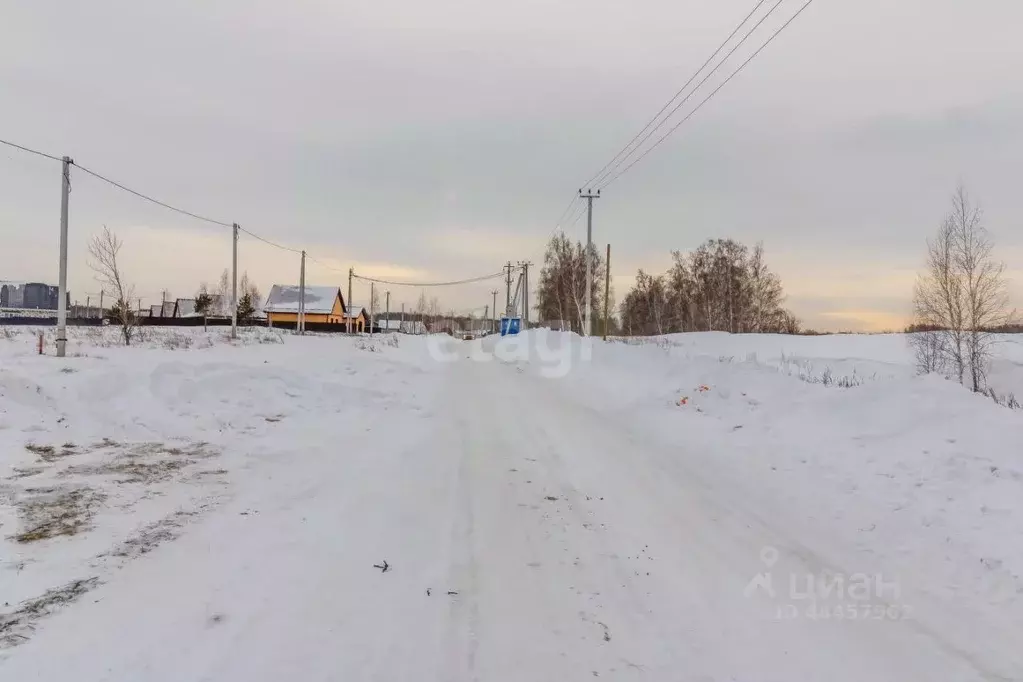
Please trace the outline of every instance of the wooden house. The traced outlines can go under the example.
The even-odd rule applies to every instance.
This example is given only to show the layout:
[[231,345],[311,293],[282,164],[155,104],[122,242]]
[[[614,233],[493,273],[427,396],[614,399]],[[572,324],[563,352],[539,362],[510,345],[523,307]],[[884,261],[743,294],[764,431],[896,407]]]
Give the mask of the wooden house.
[[[314,323],[346,325],[350,316],[352,320],[353,332],[363,332],[366,326],[366,315],[362,309],[349,311],[339,287],[311,286],[306,285],[305,289],[304,310],[306,323]],[[280,285],[274,284],[271,289],[266,303],[263,309],[271,325],[278,323],[297,323],[300,304],[301,288],[297,285]]]

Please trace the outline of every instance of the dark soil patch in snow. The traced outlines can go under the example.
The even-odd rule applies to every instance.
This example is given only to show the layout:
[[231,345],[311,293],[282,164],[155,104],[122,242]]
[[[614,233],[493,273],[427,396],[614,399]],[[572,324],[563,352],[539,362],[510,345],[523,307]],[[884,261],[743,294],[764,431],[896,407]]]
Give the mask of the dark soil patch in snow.
[[99,578],[75,580],[61,587],[49,590],[39,597],[27,600],[12,612],[0,615],[0,648],[8,648],[19,645],[28,639],[38,620],[52,613],[62,606],[72,603],[99,584]]
[[29,543],[61,536],[72,536],[91,528],[91,521],[94,511],[105,501],[106,495],[87,487],[68,489],[52,487],[48,488],[29,488],[24,491],[31,496],[15,503],[23,530],[12,538],[19,543]]

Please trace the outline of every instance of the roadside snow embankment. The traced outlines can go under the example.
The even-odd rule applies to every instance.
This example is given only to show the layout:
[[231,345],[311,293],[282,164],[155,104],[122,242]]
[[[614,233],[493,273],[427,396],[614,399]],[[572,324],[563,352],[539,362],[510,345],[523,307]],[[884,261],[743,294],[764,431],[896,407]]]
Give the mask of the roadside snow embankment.
[[[547,389],[583,403],[646,440],[677,448],[678,463],[696,466],[712,480],[746,491],[747,498],[834,547],[836,563],[897,577],[905,600],[913,600],[944,628],[957,629],[955,612],[977,610],[1015,632],[1023,632],[1023,469],[1019,448],[1023,440],[1023,410],[1010,410],[939,376],[915,376],[912,355],[902,335],[799,337],[708,333],[590,343],[574,335],[535,331],[516,342],[525,348],[514,362],[527,372],[549,377],[553,351],[573,368],[562,379],[549,381]],[[1023,395],[1023,348],[1014,337],[1005,337],[999,345],[990,380],[1001,391]]]
[[[147,329],[133,347],[122,347],[117,328],[69,328],[68,358],[53,357],[53,330],[0,326],[0,651],[28,640],[42,617],[116,575],[119,569],[184,533],[187,527],[254,484],[278,468],[327,448],[364,448],[385,413],[422,415],[427,407],[421,378],[430,367],[414,349],[372,340],[309,336],[303,339],[266,329],[243,329],[234,343],[226,330]],[[39,331],[45,334],[48,355],[36,354]]]

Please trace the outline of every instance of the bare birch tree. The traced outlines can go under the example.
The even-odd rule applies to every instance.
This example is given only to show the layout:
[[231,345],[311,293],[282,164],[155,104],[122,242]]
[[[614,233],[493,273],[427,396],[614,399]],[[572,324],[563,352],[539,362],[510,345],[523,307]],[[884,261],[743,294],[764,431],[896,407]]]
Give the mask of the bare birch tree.
[[118,256],[124,243],[105,225],[102,233],[94,236],[89,243],[90,267],[94,272],[104,291],[110,294],[115,300],[111,310],[112,317],[120,325],[122,337],[126,346],[131,343],[139,318],[130,304],[134,298],[134,287],[127,282],[122,271]]
[[933,240],[929,241],[925,271],[919,276],[914,293],[915,333],[910,336],[920,372],[941,372],[978,392],[984,391],[994,340],[991,329],[1006,323],[1009,319],[1007,289],[1003,264],[995,259],[992,240],[983,224],[981,208],[972,202],[966,190],[961,185],[953,196],[951,209]]

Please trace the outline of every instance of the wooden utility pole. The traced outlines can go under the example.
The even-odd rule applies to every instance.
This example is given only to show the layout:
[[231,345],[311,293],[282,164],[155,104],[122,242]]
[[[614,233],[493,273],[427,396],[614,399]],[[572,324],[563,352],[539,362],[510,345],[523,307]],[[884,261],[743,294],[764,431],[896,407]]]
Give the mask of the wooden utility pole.
[[606,253],[605,291],[604,304],[604,321],[603,340],[607,341],[609,322],[609,296],[611,253],[611,247],[608,243]]

